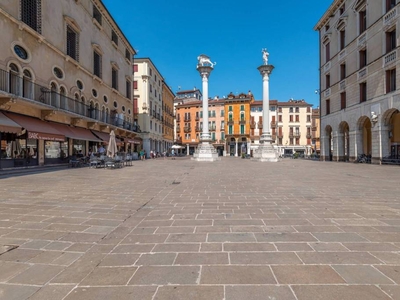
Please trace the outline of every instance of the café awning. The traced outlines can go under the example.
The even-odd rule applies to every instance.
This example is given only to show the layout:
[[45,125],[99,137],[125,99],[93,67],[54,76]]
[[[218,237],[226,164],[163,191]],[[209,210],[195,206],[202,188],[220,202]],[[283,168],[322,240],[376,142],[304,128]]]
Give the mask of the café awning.
[[[99,138],[105,143],[108,143],[110,139],[110,135],[111,134],[107,133],[96,131],[93,130],[92,133]],[[121,140],[116,137],[115,139],[117,144],[120,144],[121,142]]]
[[124,142],[133,144],[137,144],[137,145],[141,144],[141,139],[133,138],[126,138],[125,137]]
[[91,141],[96,142],[101,142],[102,140],[95,136],[90,130],[83,128],[75,127],[71,127],[65,124],[55,123],[51,123],[54,128],[55,128],[67,137],[70,138],[77,140]]
[[21,132],[22,130],[21,126],[6,116],[1,112],[0,113],[0,132],[13,133],[17,134]]
[[46,140],[51,141],[58,141],[65,142],[65,136],[51,125],[51,123],[35,118],[23,115],[16,114],[7,112],[3,113],[9,118],[18,124],[22,127],[27,130],[27,138],[30,139]]

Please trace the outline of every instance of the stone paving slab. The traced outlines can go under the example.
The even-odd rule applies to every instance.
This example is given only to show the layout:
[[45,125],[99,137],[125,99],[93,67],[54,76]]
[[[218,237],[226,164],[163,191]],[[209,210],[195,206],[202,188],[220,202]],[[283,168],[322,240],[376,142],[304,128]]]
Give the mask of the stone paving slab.
[[0,184],[0,299],[27,300],[157,299],[231,300],[254,299],[352,299],[400,299],[400,190],[397,167],[358,164],[332,163],[287,159],[275,164],[262,164],[235,158],[225,158],[215,163],[198,163],[188,159],[136,161],[133,167],[107,171],[87,168],[57,169],[53,172],[33,173],[16,177],[1,176]]

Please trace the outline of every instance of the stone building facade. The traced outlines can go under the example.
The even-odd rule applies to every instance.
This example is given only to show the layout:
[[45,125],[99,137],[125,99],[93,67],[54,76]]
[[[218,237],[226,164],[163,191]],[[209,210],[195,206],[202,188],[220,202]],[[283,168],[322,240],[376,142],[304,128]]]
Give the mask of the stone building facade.
[[[112,129],[117,134],[121,152],[132,148],[132,144],[139,129],[134,122],[132,92],[132,61],[135,51],[106,8],[100,0],[66,0],[62,1],[40,0],[22,1],[6,0],[0,3],[0,26],[2,30],[2,42],[0,46],[0,131],[1,143],[0,168],[60,163],[78,151],[87,152],[101,143],[106,142]],[[11,127],[6,125],[11,120],[15,124]]]
[[162,89],[162,94],[163,110],[162,114],[163,128],[163,146],[165,152],[173,145],[174,139],[174,102],[175,96],[173,92],[164,80],[163,82]]
[[398,76],[399,64],[398,42],[399,34],[399,17],[400,9],[397,0],[335,0],[317,23],[314,29],[319,32],[320,66],[321,149],[321,155],[323,160],[348,161],[355,161],[359,155],[364,154],[371,157],[372,163],[380,163],[385,157],[390,156],[398,158],[400,150],[400,97]]

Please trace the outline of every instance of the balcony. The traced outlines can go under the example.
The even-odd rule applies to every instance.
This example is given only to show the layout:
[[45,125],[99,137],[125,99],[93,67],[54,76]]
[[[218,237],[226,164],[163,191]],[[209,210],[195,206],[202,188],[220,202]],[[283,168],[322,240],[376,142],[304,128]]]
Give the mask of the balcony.
[[199,116],[196,116],[195,119],[195,121],[199,121],[200,120]]
[[251,129],[255,129],[256,125],[256,123],[254,122],[250,122],[250,127]]
[[396,49],[391,52],[385,55],[383,59],[383,66],[386,67],[390,65],[395,63],[396,61],[397,54],[397,50]]
[[180,133],[181,131],[180,127],[177,127],[176,129],[176,133]]
[[300,133],[301,132],[294,132],[293,135],[295,138],[299,138],[301,136]]
[[239,124],[244,125],[246,124],[246,120],[245,119],[241,119],[239,122]]
[[364,32],[363,34],[358,37],[357,42],[357,46],[360,48],[364,48],[366,46],[367,36],[367,32]]
[[202,128],[200,126],[196,126],[195,129],[196,132],[202,132]]
[[191,118],[189,117],[185,117],[184,120],[184,122],[190,122],[191,120]]
[[135,132],[141,132],[140,128],[137,124],[128,122],[122,118],[114,110],[108,113],[104,110],[98,109],[73,98],[71,98],[53,91],[47,87],[39,85],[26,78],[25,79],[0,69],[0,90],[20,98],[28,102],[30,102],[43,107],[43,109],[55,108],[62,112],[73,114],[89,119],[88,121],[94,122],[98,122]]
[[363,79],[367,74],[367,67],[364,67],[363,69],[358,72],[358,80]]
[[175,144],[182,144],[182,138],[181,137],[176,139],[174,141]]
[[216,126],[215,125],[211,125],[210,127],[209,125],[209,131],[216,131]]
[[394,23],[397,18],[397,7],[394,7],[394,8],[384,15],[383,19],[383,23],[384,27],[389,27]]
[[234,124],[234,120],[230,119],[227,121],[228,126],[229,125],[233,125]]
[[313,136],[309,133],[307,133],[306,137],[307,139],[311,139],[312,137]]
[[258,129],[263,129],[263,125],[262,122],[259,122],[258,125]]
[[278,133],[277,137],[282,139],[283,137],[283,133]]
[[184,128],[184,132],[187,133],[191,133],[191,127],[189,126],[185,126]]
[[276,141],[277,136],[274,134],[272,134],[271,139],[272,137],[272,141]]
[[271,121],[271,127],[272,129],[276,128],[276,124],[277,125],[275,121]]
[[317,131],[317,126],[312,126],[311,130],[312,128],[312,131]]

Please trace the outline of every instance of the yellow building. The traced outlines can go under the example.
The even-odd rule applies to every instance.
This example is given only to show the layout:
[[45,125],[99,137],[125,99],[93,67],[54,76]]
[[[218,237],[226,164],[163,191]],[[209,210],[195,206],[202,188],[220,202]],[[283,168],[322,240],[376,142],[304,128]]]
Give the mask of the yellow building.
[[250,124],[251,118],[250,114],[251,110],[250,106],[254,102],[254,98],[250,90],[248,94],[240,93],[242,94],[236,95],[230,93],[225,100],[225,120],[226,128],[225,132],[226,142],[226,155],[235,156],[250,154],[250,145],[251,141],[250,136]]
[[317,109],[312,109],[312,128],[311,126],[312,132],[312,137],[313,153],[319,155],[320,153],[320,112],[319,108],[315,108]]

